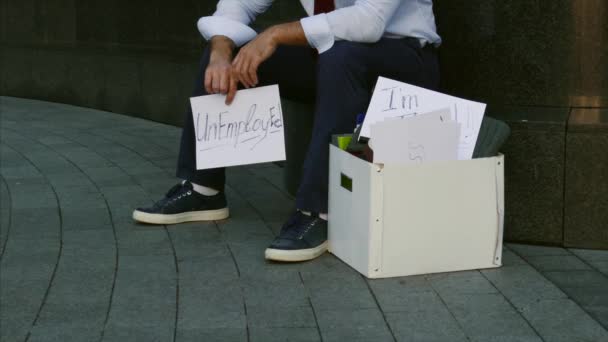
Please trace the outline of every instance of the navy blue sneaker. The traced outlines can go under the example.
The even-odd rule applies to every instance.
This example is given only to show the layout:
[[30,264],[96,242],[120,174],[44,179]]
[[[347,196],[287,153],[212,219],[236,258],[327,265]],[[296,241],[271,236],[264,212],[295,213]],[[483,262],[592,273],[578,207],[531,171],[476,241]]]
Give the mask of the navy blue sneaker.
[[152,207],[144,208],[137,208],[133,213],[133,219],[140,222],[152,224],[174,224],[193,221],[209,221],[226,219],[229,215],[225,194],[221,192],[213,196],[205,196],[194,191],[191,182],[184,182],[176,185],[169,190],[165,197],[155,203]]
[[296,262],[310,260],[315,258],[326,252],[328,247],[327,236],[327,222],[314,214],[309,216],[297,211],[283,226],[279,235],[265,251],[265,258],[269,260],[288,262]]

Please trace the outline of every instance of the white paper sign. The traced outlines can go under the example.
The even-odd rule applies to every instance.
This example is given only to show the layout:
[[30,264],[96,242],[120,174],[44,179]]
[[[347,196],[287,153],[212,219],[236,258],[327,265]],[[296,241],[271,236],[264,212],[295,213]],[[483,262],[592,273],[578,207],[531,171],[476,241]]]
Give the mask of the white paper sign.
[[438,120],[428,120],[426,116],[403,120],[390,119],[382,122],[375,123],[371,128],[370,144],[374,151],[374,163],[409,164],[417,164],[435,161],[442,161],[457,160],[460,130],[460,124],[454,121],[442,122]]
[[236,98],[231,105],[225,105],[225,96],[218,94],[190,98],[192,109],[195,132],[197,169],[204,169],[285,160],[285,149],[283,121],[279,90],[278,85],[273,85],[238,91]]
[[360,136],[369,138],[371,125],[389,118],[399,117],[406,118],[433,112],[443,108],[449,108],[453,120],[461,124],[458,151],[458,159],[464,160],[472,158],[473,153],[485,111],[486,104],[476,102],[455,97],[379,76],[363,125]]

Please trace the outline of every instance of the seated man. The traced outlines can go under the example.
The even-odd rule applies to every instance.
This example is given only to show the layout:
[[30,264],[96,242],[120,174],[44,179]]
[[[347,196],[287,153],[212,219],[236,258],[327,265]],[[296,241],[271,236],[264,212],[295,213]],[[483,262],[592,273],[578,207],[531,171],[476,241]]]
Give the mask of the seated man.
[[[315,258],[327,250],[328,173],[329,143],[333,134],[353,132],[357,114],[365,112],[378,75],[432,89],[438,87],[439,73],[435,48],[442,42],[437,34],[431,0],[301,0],[309,16],[298,21],[275,25],[258,34],[247,26],[257,15],[265,11],[273,0],[220,0],[213,16],[201,18],[198,23],[199,32],[210,42],[203,54],[201,66],[193,96],[221,93],[226,95],[226,103],[231,104],[239,85],[247,88],[278,83],[283,97],[315,103],[314,129],[303,169],[303,174],[296,200],[296,212],[287,220],[279,235],[266,250],[265,258],[278,261],[301,261]],[[155,224],[172,224],[189,221],[224,220],[229,214],[224,192],[225,172],[223,168],[204,170],[196,170],[194,129],[192,113],[187,111],[183,130],[176,176],[183,180],[169,191],[166,196],[151,207],[136,209],[133,214],[134,220]]]

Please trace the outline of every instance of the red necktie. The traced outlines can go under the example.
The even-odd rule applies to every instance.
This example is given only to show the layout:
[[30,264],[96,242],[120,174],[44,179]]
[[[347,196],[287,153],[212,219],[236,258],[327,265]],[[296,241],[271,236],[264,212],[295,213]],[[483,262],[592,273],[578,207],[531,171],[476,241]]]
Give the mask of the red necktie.
[[315,16],[317,14],[330,12],[334,10],[335,9],[334,0],[315,0],[314,5],[314,12]]

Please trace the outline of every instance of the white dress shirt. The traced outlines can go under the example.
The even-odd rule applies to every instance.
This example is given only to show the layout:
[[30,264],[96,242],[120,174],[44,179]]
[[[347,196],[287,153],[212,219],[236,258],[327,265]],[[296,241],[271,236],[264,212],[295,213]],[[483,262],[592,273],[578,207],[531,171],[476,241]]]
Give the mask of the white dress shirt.
[[[419,39],[423,45],[427,44],[440,45],[441,39],[436,32],[435,20],[432,7],[432,0],[335,0],[336,10],[329,13],[313,15],[314,7],[314,0],[300,0],[309,16],[300,20],[303,30],[310,45],[322,53],[330,49],[336,40],[344,40],[356,42],[373,43],[383,37],[392,38],[413,37]],[[211,16],[200,18],[197,25],[200,32],[206,40],[216,35],[224,35],[233,40],[237,46],[241,46],[255,37],[257,33],[248,26],[259,14],[264,12],[271,5],[274,0],[220,0],[215,13]]]

